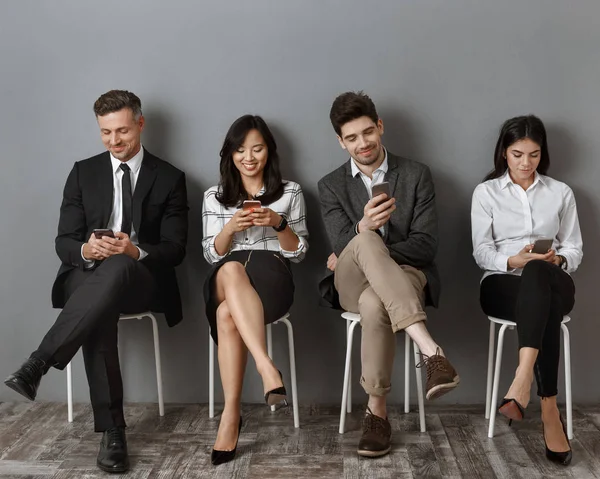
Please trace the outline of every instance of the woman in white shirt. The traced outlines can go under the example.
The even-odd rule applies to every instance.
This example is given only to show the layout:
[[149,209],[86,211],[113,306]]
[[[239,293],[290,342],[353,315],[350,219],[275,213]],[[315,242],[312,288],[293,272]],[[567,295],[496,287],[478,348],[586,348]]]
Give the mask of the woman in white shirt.
[[[501,129],[495,152],[494,169],[474,191],[471,214],[474,257],[478,265],[485,271],[480,288],[480,300],[484,314],[516,322],[519,341],[519,362],[514,379],[498,410],[510,419],[521,420],[530,399],[531,384],[535,375],[541,406],[546,455],[550,460],[566,465],[570,463],[572,455],[563,422],[556,403],[562,317],[571,310],[574,304],[575,286],[569,274],[577,269],[582,259],[582,241],[573,191],[565,184],[546,176],[550,164],[545,128],[540,119],[531,115],[513,118],[505,122]],[[541,239],[551,240],[552,246],[548,251],[539,254],[532,252],[535,242]]]
[[[203,205],[203,249],[206,260],[213,265],[204,285],[206,311],[213,339],[219,342],[218,359],[224,394],[225,404],[211,458],[213,464],[221,464],[234,458],[242,424],[241,411],[241,391],[248,350],[253,357],[263,382],[266,404],[273,405],[285,401],[286,392],[281,375],[267,354],[264,325],[275,321],[288,312],[293,302],[294,284],[289,262],[300,262],[308,249],[305,206],[302,190],[297,183],[282,180],[276,143],[266,123],[259,116],[245,115],[236,120],[228,131],[220,153],[220,184],[205,191]],[[251,208],[245,210],[244,201],[254,201]]]

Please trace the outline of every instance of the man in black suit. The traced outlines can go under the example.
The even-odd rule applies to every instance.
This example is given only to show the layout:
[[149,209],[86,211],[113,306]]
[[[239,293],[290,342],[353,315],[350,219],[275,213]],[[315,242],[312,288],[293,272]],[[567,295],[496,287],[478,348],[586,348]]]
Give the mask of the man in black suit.
[[93,105],[104,145],[108,151],[75,164],[66,182],[60,213],[56,250],[62,262],[52,290],[52,306],[63,309],[37,349],[19,369],[5,380],[6,385],[31,400],[35,399],[42,376],[52,367],[63,370],[81,346],[89,384],[96,431],[103,433],[97,464],[103,470],[109,472],[125,472],[129,466],[125,434],[125,421],[123,411],[123,389],[118,355],[117,328],[120,313],[137,313],[148,310],[164,312],[170,327],[182,320],[181,302],[174,269],[185,257],[188,225],[188,207],[184,173],[145,150],[140,143],[145,122],[139,97],[128,91],[112,90],[101,96]]
[[357,451],[360,456],[375,457],[387,454],[391,446],[391,427],[387,418],[386,397],[390,390],[395,348],[395,333],[402,330],[411,337],[422,353],[427,372],[426,397],[433,400],[458,386],[459,376],[426,328],[425,304],[438,305],[440,281],[434,260],[437,248],[437,222],[434,186],[429,169],[421,163],[397,156],[386,150],[381,142],[384,126],[371,99],[363,93],[347,92],[337,97],[331,106],[330,118],[340,144],[352,156],[347,162],[320,180],[318,186],[323,219],[333,250],[327,261],[329,273],[320,286],[326,304],[360,314],[362,330],[361,360],[362,364],[361,384],[369,397],[362,435]]

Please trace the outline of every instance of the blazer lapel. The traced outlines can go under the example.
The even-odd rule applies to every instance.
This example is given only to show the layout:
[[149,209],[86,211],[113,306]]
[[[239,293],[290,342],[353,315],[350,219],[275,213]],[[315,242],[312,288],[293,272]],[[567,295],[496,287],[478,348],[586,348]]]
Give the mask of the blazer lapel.
[[398,167],[398,158],[393,155],[388,151],[388,171],[385,178],[390,184],[390,188],[391,196],[395,197],[397,187],[398,187],[399,178]]
[[135,230],[139,235],[142,212],[142,204],[144,199],[150,190],[156,178],[156,163],[153,156],[145,149],[143,159],[133,196],[133,223]]
[[355,210],[359,212],[363,211],[365,205],[369,200],[369,196],[360,175],[353,177],[352,174],[351,164],[352,158],[346,164],[346,172],[350,193],[350,200],[352,203]]
[[101,200],[100,206],[101,210],[102,228],[107,227],[109,222],[113,207],[114,195],[114,183],[112,165],[110,158],[110,154],[107,151],[99,163],[98,185],[101,190],[99,195],[98,195]]

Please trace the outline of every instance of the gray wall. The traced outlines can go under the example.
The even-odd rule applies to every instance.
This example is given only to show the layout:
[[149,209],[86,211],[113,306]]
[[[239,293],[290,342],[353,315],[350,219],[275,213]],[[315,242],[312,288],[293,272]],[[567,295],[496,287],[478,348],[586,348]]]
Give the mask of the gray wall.
[[[211,2],[141,0],[92,2],[71,0],[48,2],[4,1],[0,21],[0,143],[3,149],[0,182],[0,377],[5,377],[34,349],[57,315],[50,302],[50,289],[59,263],[53,249],[63,184],[73,162],[103,151],[91,106],[98,95],[112,88],[130,89],[141,96],[148,125],[143,140],[147,148],[187,172],[192,226],[187,259],[178,271],[184,299],[184,322],[172,330],[160,324],[166,402],[207,402],[207,330],[200,288],[207,268],[201,253],[201,193],[217,181],[219,148],[229,123],[245,112],[262,114],[273,128],[282,152],[284,176],[303,184],[308,206],[312,247],[305,261],[296,267],[297,294],[292,316],[295,327],[300,402],[336,403],[340,398],[344,355],[344,322],[333,312],[319,308],[316,286],[328,254],[318,207],[317,180],[346,160],[327,118],[334,95],[350,89],[365,89],[373,98],[387,127],[384,142],[393,151],[429,164],[436,184],[441,236],[438,257],[444,288],[440,310],[431,312],[429,326],[461,374],[461,386],[443,402],[478,403],[484,402],[488,325],[478,306],[479,271],[471,256],[469,209],[472,190],[490,168],[498,127],[508,117],[533,112],[543,118],[549,130],[553,176],[568,183],[575,190],[586,248],[584,262],[576,274],[577,302],[572,321],[574,399],[579,403],[600,401],[597,346],[600,329],[595,283],[600,265],[600,254],[595,247],[600,234],[598,86],[600,82],[600,4],[592,0],[575,2],[549,1],[365,1],[347,0],[281,2],[274,0]],[[127,401],[156,401],[150,324],[121,324],[121,353]],[[52,370],[44,380],[38,396],[44,400],[65,400],[65,373]],[[243,393],[244,401],[261,401],[262,389],[251,361]],[[82,361],[78,354],[74,364],[76,401],[89,401]],[[517,355],[513,332],[508,343],[502,390],[508,386]],[[277,365],[288,372],[284,331],[274,327]],[[402,401],[402,343],[400,339],[392,401]],[[362,402],[358,366],[354,372],[355,399]],[[0,400],[19,400],[16,394],[0,386]]]

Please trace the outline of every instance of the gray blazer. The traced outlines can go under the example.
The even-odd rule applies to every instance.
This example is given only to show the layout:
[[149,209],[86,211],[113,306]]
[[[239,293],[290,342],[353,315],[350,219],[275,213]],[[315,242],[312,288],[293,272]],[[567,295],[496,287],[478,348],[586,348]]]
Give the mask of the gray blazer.
[[[396,199],[396,208],[386,226],[383,239],[390,252],[390,256],[399,264],[411,265],[421,270],[427,276],[426,303],[437,308],[440,292],[440,277],[434,261],[437,248],[437,219],[434,186],[429,168],[421,163],[393,155],[388,150],[388,171],[385,178],[390,184],[390,192]],[[322,215],[333,252],[339,257],[341,252],[355,235],[355,225],[362,219],[365,205],[369,200],[369,195],[360,176],[352,177],[350,160],[321,179],[318,184]],[[340,309],[338,297],[333,284],[333,273],[327,269],[328,273],[320,283],[319,287],[324,305]]]

